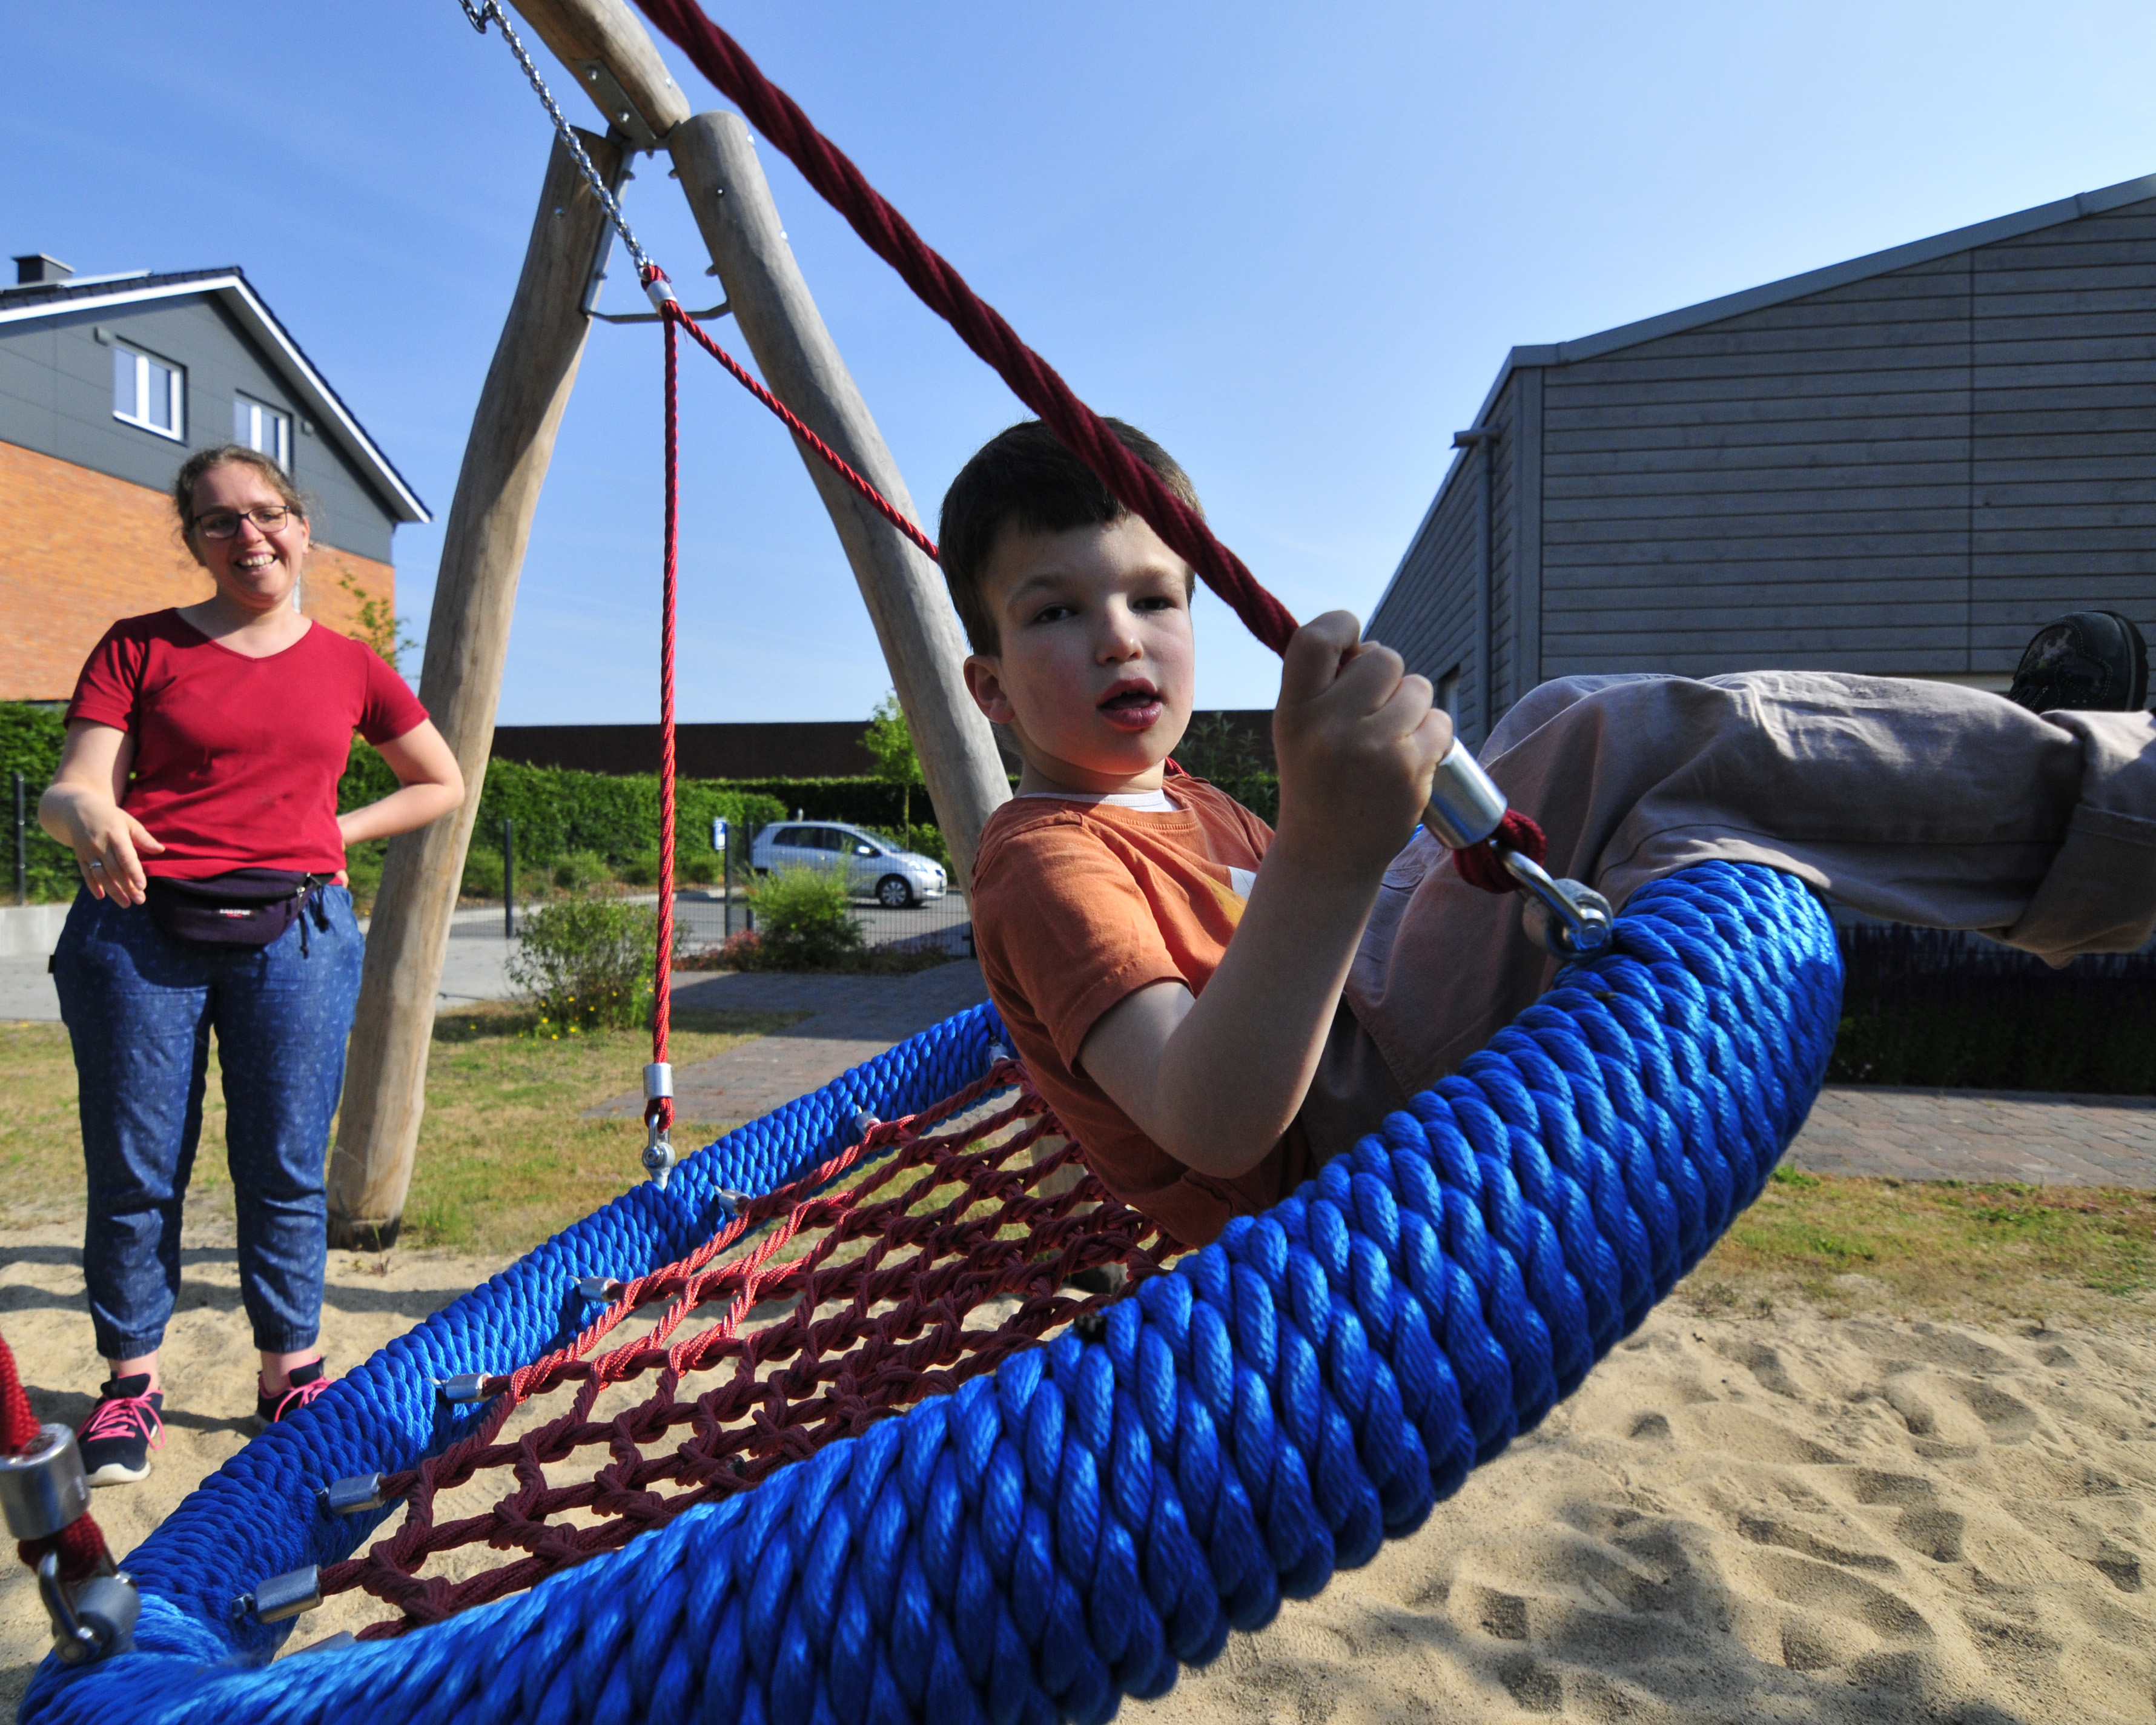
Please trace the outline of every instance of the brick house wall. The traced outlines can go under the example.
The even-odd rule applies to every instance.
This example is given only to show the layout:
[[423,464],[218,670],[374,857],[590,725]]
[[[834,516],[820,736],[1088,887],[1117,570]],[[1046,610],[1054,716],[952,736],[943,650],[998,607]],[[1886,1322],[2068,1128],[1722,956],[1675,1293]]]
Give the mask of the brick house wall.
[[[46,701],[68,699],[87,654],[110,624],[119,618],[198,602],[211,594],[211,583],[182,547],[166,494],[10,444],[0,443],[0,700]],[[311,554],[302,585],[302,610],[340,634],[357,634],[359,606],[371,597],[394,608],[394,566],[316,542]]]

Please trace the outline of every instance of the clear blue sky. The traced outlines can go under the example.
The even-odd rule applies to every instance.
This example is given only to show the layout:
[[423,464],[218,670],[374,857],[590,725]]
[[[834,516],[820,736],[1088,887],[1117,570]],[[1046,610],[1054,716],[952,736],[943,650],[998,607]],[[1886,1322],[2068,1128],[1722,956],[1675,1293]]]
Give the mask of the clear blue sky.
[[[1508,347],[1569,337],[2155,169],[2156,15],[2128,4],[1531,5],[1344,3],[804,4],[755,0],[716,13],[888,195],[1096,407],[1144,425],[1191,469],[1220,532],[1298,614],[1373,605]],[[546,121],[496,36],[476,38],[453,0],[112,0],[10,9],[11,95],[0,110],[7,252],[48,250],[85,271],[239,264],[436,512],[436,525],[398,531],[399,605],[422,634],[465,432],[517,270],[549,140]],[[686,354],[683,717],[707,721],[861,717],[888,682],[847,567],[798,459],[774,424],[707,361]],[[638,326],[593,331],[526,567],[500,714],[503,722],[638,721],[654,716],[659,489],[658,336]],[[807,276],[928,521],[957,465],[1020,410],[1001,387],[767,148],[765,164]],[[1274,665],[1209,598],[1201,602],[1200,705],[1270,706]],[[696,280],[706,261],[660,157],[629,188],[632,222],[671,275]],[[698,108],[724,104],[677,58],[674,70]]]

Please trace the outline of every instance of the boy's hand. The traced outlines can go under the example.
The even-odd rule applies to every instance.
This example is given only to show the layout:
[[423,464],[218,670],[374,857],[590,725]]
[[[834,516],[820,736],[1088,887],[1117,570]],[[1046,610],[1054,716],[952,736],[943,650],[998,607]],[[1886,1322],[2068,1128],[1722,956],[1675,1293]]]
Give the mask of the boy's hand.
[[1337,610],[1299,628],[1288,646],[1273,726],[1281,792],[1279,841],[1291,847],[1301,866],[1361,876],[1381,870],[1405,842],[1428,799],[1435,767],[1453,741],[1450,718],[1435,706],[1429,680],[1406,673],[1402,658],[1389,648],[1360,640],[1359,624],[1351,614]]

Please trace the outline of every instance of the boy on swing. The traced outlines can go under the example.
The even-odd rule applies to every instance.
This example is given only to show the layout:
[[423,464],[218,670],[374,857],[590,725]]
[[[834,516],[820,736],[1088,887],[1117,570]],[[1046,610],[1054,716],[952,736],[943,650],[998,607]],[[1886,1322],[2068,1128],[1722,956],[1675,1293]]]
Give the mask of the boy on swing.
[[[1194,670],[1190,569],[1037,422],[993,439],[953,481],[942,510],[942,568],[970,643],[968,687],[1023,758],[1018,792],[983,829],[969,889],[975,937],[989,990],[1035,1083],[1109,1189],[1187,1245],[1209,1242],[1233,1215],[1262,1211],[1486,1040],[1546,987],[1552,963],[1522,930],[1519,902],[1471,888],[1417,822],[1453,732],[1427,683],[1338,611],[1306,624],[1288,646],[1274,726],[1281,805],[1276,832],[1209,784],[1168,769],[1190,717]],[[1815,672],[1565,679],[1533,691],[1497,726],[1482,754],[1492,777],[1548,833],[1550,873],[1584,879],[1621,906],[1639,885],[1711,856],[1768,864],[1862,911],[1936,927],[1978,928],[2061,963],[2076,952],[2133,950],[2156,930],[2156,724],[2146,711],[2147,651],[2125,619],[2086,612],[2039,634],[2010,699],[1948,685]],[[1185,502],[1198,503],[1186,475],[1157,444],[1112,419],[1115,434]]]

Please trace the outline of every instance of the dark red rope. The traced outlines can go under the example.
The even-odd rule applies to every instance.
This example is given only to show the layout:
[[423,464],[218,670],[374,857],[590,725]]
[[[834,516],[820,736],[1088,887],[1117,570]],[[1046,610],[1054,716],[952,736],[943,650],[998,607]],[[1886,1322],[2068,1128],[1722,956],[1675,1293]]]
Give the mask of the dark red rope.
[[[667,1063],[670,1024],[670,984],[674,940],[677,747],[674,692],[677,599],[679,489],[678,406],[678,355],[675,320],[664,318],[664,530],[660,660],[661,812],[653,1031],[653,1061]],[[670,1129],[674,1114],[671,1097],[659,1097],[647,1103],[647,1123]],[[663,276],[654,266],[651,278]]]
[[1518,891],[1519,885],[1505,869],[1494,853],[1493,842],[1524,855],[1538,864],[1546,860],[1548,839],[1537,824],[1518,809],[1507,810],[1492,839],[1452,853],[1455,869],[1467,882],[1487,892],[1503,894]]
[[1142,516],[1270,649],[1282,653],[1296,625],[1292,615],[1212,533],[1199,514],[1177,499],[1064,382],[869,183],[858,167],[819,132],[790,97],[768,81],[737,44],[705,15],[693,0],[637,0],[644,13],[797,167],[855,230],[1065,443],[1088,465],[1111,494]]
[[[48,1551],[58,1553],[59,1579],[73,1584],[111,1570],[113,1565],[105,1541],[94,1518],[85,1514],[56,1534],[18,1543],[18,1558],[33,1570]],[[42,1441],[42,1428],[31,1409],[12,1353],[3,1338],[0,1338],[0,1454],[16,1457],[33,1451]]]

